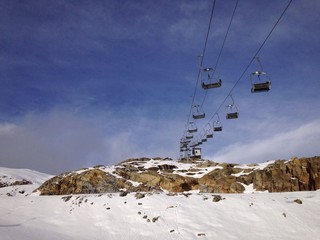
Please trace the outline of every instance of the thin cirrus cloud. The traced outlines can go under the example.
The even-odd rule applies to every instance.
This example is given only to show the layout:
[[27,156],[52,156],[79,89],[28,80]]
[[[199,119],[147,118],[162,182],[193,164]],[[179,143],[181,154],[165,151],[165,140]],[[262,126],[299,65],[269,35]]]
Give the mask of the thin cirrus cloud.
[[267,137],[263,139],[255,140],[248,143],[237,142],[224,148],[209,158],[219,162],[253,163],[269,160],[284,159],[288,159],[295,156],[299,157],[308,156],[313,156],[318,155],[320,138],[320,121],[313,121],[297,128],[292,129],[288,131],[278,133],[273,136]]

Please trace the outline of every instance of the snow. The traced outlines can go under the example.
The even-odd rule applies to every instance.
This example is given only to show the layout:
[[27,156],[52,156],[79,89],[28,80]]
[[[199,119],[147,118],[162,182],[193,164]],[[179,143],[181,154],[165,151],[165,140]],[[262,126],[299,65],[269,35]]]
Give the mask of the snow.
[[[142,167],[145,169],[147,169],[160,166],[167,165],[175,166],[176,167],[172,169],[172,173],[177,175],[190,177],[195,178],[200,178],[204,176],[206,174],[216,169],[221,169],[224,167],[217,165],[218,166],[204,167],[198,167],[196,163],[183,163],[171,160],[163,160],[161,159],[157,160],[151,159],[148,161],[134,161],[135,166],[138,167]],[[164,173],[160,170],[158,170],[159,174]],[[198,163],[204,163],[204,161],[199,161]]]
[[[170,196],[163,194],[153,194],[137,200],[133,193],[121,198],[118,194],[90,195],[72,196],[70,200],[66,202],[59,196],[42,196],[14,197],[1,196],[0,233],[2,240],[13,239],[113,239],[194,239],[199,238],[206,239],[317,239],[320,233],[320,191],[314,192],[276,193],[240,194],[221,194],[224,199],[219,202],[212,202],[212,194],[192,194],[187,197],[181,194]],[[304,203],[298,204],[293,201],[298,198]],[[205,234],[205,236],[198,236],[198,234]],[[151,221],[158,217],[156,222]]]
[[[244,194],[221,194],[222,200],[218,202],[212,202],[214,194],[203,194],[196,191],[182,194],[168,195],[164,193],[147,193],[144,198],[136,199],[133,192],[124,197],[120,197],[118,193],[94,195],[72,195],[69,200],[63,196],[52,196],[22,195],[8,196],[4,194],[0,195],[0,232],[1,240],[18,239],[32,240],[43,239],[53,240],[64,239],[115,239],[119,240],[136,239],[260,239],[318,239],[320,235],[320,191],[308,192],[275,193],[255,192],[252,185],[248,185]],[[23,178],[37,183],[41,180],[45,180],[50,176],[29,170],[20,170],[0,168],[1,174],[17,178]],[[294,202],[295,198],[302,200],[302,205]],[[9,187],[4,187],[1,191],[8,191]]]
[[[32,182],[32,184],[24,185],[19,185],[11,186],[3,188],[0,188],[0,196],[10,194],[8,195],[14,196],[23,195],[28,195],[30,194],[44,182],[54,176],[47,174],[38,172],[33,170],[25,169],[15,169],[0,167],[0,182],[10,184],[14,183],[16,181],[20,181],[24,179]],[[36,194],[37,196],[37,193],[33,193]]]
[[13,180],[9,182],[13,182],[17,180],[22,180],[24,179],[32,181],[32,183],[37,184],[41,184],[45,181],[54,176],[43,173],[38,172],[33,170],[25,169],[15,169],[0,167],[0,176],[5,176],[12,179]]

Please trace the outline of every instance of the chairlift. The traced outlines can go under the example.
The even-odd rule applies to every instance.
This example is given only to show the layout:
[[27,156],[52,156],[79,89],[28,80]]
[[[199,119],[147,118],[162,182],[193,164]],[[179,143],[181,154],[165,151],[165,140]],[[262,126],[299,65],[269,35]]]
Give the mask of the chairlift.
[[180,141],[180,147],[187,147],[188,145],[191,141],[192,140],[188,140],[184,138],[183,137]]
[[[214,78],[214,72],[213,68],[209,67],[211,68],[203,68],[201,72],[201,84],[203,89],[206,90],[210,89],[215,88],[221,87],[222,83],[222,81],[223,80]],[[207,75],[207,78],[205,82],[204,78],[206,78],[202,75]]]
[[184,152],[187,151],[187,148],[180,148],[180,152]]
[[205,134],[204,134],[207,139],[212,138],[213,138],[213,133],[210,123],[207,124],[209,128],[208,127],[205,131]]
[[192,133],[198,132],[197,131],[197,127],[195,123],[196,122],[189,122],[189,126],[188,127],[187,132]]
[[206,134],[206,138],[213,138],[213,134],[211,130],[207,130]]
[[213,131],[216,132],[222,131],[222,122],[221,124],[219,116],[216,112],[217,118],[218,119],[213,122]]
[[200,119],[205,118],[205,113],[200,109],[200,105],[194,105],[193,108],[193,118],[196,119]]
[[194,142],[195,143],[194,146],[196,147],[202,144],[203,143],[201,138],[199,137],[197,137]]
[[189,146],[192,148],[198,146],[197,143],[193,143]]
[[185,137],[187,139],[192,139],[193,137],[193,135],[189,132],[188,132]]
[[258,56],[256,59],[259,65],[261,70],[257,71],[254,72],[250,74],[250,79],[252,87],[251,90],[252,93],[258,92],[262,92],[269,91],[271,88],[271,81],[269,75],[265,72],[263,71],[261,62]]
[[234,119],[238,118],[238,111],[235,105],[231,104],[230,104],[226,106],[226,119]]
[[226,113],[226,119],[237,119],[239,114],[238,111],[237,107],[235,106],[234,101],[231,95],[230,96],[232,100],[232,104],[230,104],[225,107]]

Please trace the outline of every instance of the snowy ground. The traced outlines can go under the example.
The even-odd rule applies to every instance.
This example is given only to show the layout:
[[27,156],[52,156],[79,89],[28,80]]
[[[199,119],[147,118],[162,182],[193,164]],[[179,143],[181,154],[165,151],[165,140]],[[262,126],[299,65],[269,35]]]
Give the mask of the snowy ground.
[[[35,193],[19,194],[10,197],[4,192],[11,192],[13,187],[0,188],[0,240],[18,239],[29,240],[46,239],[50,240],[57,239],[114,239],[118,240],[145,239],[262,239],[320,239],[320,191],[310,192],[272,193],[221,194],[223,200],[213,203],[214,194],[200,194],[194,191],[191,195],[185,194],[179,194],[172,196],[162,193],[147,194],[144,198],[136,199],[133,192],[121,198],[118,193],[112,194],[60,196],[39,196]],[[302,204],[295,203],[295,199],[300,199]],[[17,191],[24,186],[17,186]],[[39,179],[38,175],[33,177]]]

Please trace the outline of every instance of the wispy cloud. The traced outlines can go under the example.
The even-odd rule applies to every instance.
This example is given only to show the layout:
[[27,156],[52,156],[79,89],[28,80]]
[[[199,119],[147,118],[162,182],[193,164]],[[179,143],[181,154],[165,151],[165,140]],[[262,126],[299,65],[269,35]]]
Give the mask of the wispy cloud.
[[62,110],[53,110],[49,112],[41,114],[29,114],[18,124],[6,123],[0,124],[0,166],[16,167],[21,168],[29,168],[50,173],[57,173],[92,166],[98,164],[111,165],[128,158],[145,156],[149,157],[162,156],[177,157],[178,149],[178,141],[175,137],[180,135],[180,127],[183,123],[172,120],[166,121],[162,118],[149,118],[131,114],[131,121],[128,121],[128,116],[123,117],[112,112],[102,114],[98,112],[94,115],[86,116]]
[[214,161],[223,162],[248,163],[260,162],[269,160],[284,159],[288,159],[294,156],[302,157],[303,156],[313,156],[319,154],[320,130],[320,121],[314,121],[288,131],[281,132],[273,136],[262,139],[252,141],[248,143],[244,143],[238,142],[228,146],[219,151],[211,157],[208,157]]

